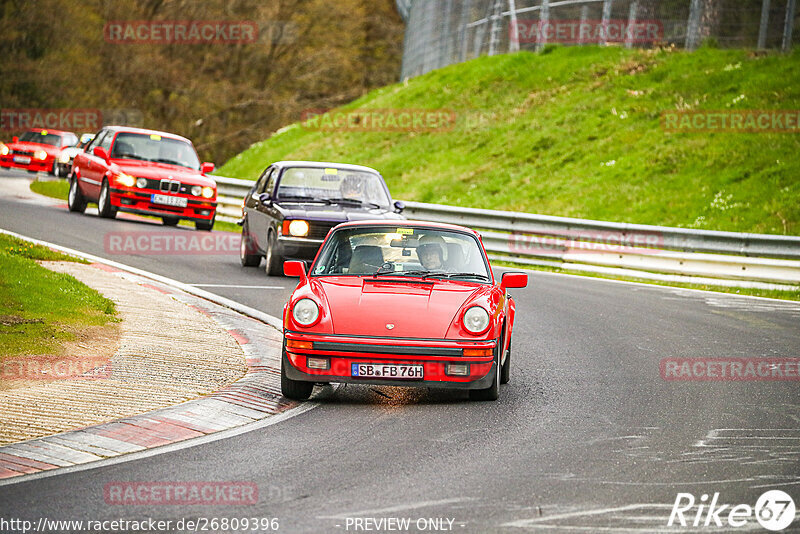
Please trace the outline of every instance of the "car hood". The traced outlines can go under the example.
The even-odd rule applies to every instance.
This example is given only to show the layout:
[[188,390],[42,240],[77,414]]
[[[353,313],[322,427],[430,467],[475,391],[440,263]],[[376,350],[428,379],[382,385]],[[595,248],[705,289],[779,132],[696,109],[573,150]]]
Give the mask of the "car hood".
[[454,318],[465,302],[482,289],[481,285],[459,282],[430,280],[422,281],[378,279],[353,277],[339,277],[318,282],[319,288],[324,295],[332,323],[334,334],[347,335],[444,339]]
[[38,150],[43,150],[51,155],[59,153],[62,148],[42,143],[20,142],[16,143],[4,143],[12,150],[27,151],[34,152]]
[[342,205],[336,204],[329,205],[321,204],[280,204],[280,208],[285,218],[296,219],[321,220],[335,222],[342,222],[377,219],[388,219],[405,220],[402,215],[383,208],[360,207],[349,204]]
[[188,183],[194,185],[209,186],[213,187],[216,185],[214,180],[203,175],[198,171],[179,166],[146,161],[133,160],[111,159],[117,165],[121,171],[134,176],[157,180],[166,179],[178,180],[183,183]]

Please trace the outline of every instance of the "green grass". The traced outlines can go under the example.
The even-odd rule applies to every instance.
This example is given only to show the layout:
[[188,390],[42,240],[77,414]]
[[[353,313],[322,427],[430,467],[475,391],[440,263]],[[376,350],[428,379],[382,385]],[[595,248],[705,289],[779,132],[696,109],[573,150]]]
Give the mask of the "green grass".
[[53,354],[58,351],[61,342],[75,340],[77,331],[87,327],[105,325],[115,320],[115,307],[113,302],[69,275],[52,272],[37,264],[35,260],[52,260],[75,261],[75,258],[0,233],[0,358],[19,355]]
[[527,52],[476,59],[371,92],[342,109],[450,109],[457,114],[456,128],[445,132],[321,132],[295,123],[231,159],[218,172],[222,175],[253,179],[272,161],[292,159],[324,160],[365,164],[381,170],[395,198],[426,202],[612,221],[758,233],[800,234],[800,133],[666,133],[661,126],[661,112],[673,110],[800,109],[800,74],[800,50],[790,55],[704,48],[692,53],[673,50],[630,50],[614,47],[554,47],[541,54]]
[[53,198],[64,200],[66,201],[68,197],[69,187],[69,183],[65,180],[61,180],[57,181],[33,181],[30,186],[31,190],[36,193]]
[[[31,183],[30,188],[33,192],[53,198],[64,200],[68,199],[69,186],[68,182],[64,181],[54,182],[49,181],[43,182],[35,181]],[[235,223],[216,220],[214,226],[214,230],[237,233],[241,233],[241,227]],[[179,226],[194,228],[194,223],[190,221],[180,221]],[[160,217],[142,215],[142,217],[158,220],[160,220]]]

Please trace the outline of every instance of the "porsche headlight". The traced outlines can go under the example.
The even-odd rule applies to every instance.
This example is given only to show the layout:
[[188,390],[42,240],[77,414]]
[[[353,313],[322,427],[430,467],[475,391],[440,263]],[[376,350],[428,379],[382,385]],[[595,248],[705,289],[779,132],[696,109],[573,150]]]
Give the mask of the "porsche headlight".
[[196,185],[191,187],[191,191],[192,195],[196,196],[200,196],[202,193],[202,187],[198,185]]
[[310,326],[319,318],[319,308],[315,302],[308,298],[304,298],[296,302],[293,308],[292,313],[295,320],[298,323],[305,326]]
[[47,156],[47,153],[43,150],[38,150],[34,152],[34,158],[40,160],[45,160]]
[[120,173],[117,178],[117,183],[123,186],[128,187],[133,187],[136,182],[136,178],[125,173]]
[[300,220],[292,220],[289,224],[289,235],[299,237],[304,237],[308,235],[309,227],[308,221]]
[[10,150],[8,146],[4,144],[0,143],[0,155],[2,155],[4,156],[9,154]]
[[212,198],[214,195],[214,189],[211,187],[206,186],[202,188],[202,196],[205,198]]
[[470,333],[477,334],[484,332],[488,328],[490,319],[487,311],[483,308],[479,306],[473,306],[464,313],[463,320],[464,326]]

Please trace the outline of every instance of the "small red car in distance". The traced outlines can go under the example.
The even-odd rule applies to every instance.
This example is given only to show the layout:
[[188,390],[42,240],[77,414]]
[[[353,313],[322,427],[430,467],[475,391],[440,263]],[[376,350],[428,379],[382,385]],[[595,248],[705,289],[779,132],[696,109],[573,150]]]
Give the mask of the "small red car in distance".
[[19,137],[14,136],[11,143],[0,143],[0,166],[7,168],[18,168],[33,172],[43,171],[55,174],[58,157],[60,156],[62,149],[77,144],[78,138],[73,132],[45,129],[33,129],[25,132]]
[[201,163],[191,142],[184,137],[164,132],[129,127],[109,126],[99,131],[89,145],[74,157],[68,200],[69,211],[84,212],[88,202],[97,203],[100,217],[113,218],[118,211],[159,216],[165,225],[174,226],[181,220],[194,221],[197,230],[211,230],[214,223],[217,204],[217,183],[206,174],[214,170],[213,163]]
[[511,345],[516,306],[505,290],[527,286],[527,274],[507,272],[496,282],[479,235],[473,230],[459,226],[415,221],[373,221],[341,223],[329,233],[307,274],[304,261],[288,261],[283,265],[286,276],[299,276],[301,280],[285,306],[281,383],[283,396],[301,401],[310,397],[314,384],[337,382],[380,385],[467,389],[472,400],[497,400],[500,384],[510,381]]

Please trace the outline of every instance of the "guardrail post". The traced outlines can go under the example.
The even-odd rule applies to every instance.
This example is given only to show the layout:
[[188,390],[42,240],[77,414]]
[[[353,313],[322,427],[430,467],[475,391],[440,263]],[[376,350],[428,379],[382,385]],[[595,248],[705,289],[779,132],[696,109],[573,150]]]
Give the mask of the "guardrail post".
[[599,43],[601,45],[607,45],[607,36],[608,28],[610,21],[612,6],[612,0],[604,0],[603,7],[601,29],[602,27]]
[[769,19],[769,15],[771,0],[763,0],[759,34],[757,48],[760,49],[766,49],[766,40],[767,36]]
[[632,26],[636,23],[637,19],[638,11],[638,0],[632,0],[629,11],[628,25],[626,31],[625,46],[629,49],[633,47],[633,35]]
[[796,0],[788,0],[787,5],[782,48],[783,52],[787,53],[791,50],[792,46],[793,28],[796,9]]
[[549,10],[549,0],[542,0],[538,28],[538,35],[537,50],[541,51],[547,42],[547,37],[545,29],[548,24],[550,19]]
[[703,9],[702,0],[691,0],[690,12],[689,19],[687,23],[687,34],[685,46],[686,50],[695,50],[699,45],[700,21]]

